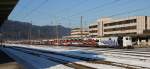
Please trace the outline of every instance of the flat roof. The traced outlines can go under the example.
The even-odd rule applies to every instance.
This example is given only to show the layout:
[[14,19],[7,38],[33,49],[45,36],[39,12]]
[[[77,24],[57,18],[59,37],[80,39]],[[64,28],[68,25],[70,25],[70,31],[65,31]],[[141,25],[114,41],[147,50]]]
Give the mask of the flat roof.
[[2,25],[5,20],[7,20],[7,19],[11,12],[12,11],[19,0],[0,0],[0,27]]

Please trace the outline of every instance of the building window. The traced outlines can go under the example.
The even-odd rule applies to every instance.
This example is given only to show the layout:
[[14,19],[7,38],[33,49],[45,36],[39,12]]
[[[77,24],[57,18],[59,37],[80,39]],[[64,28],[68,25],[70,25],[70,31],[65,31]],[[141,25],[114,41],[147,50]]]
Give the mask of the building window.
[[92,25],[94,26],[89,26],[89,28],[97,28],[99,26],[97,25]]
[[109,26],[120,25],[125,24],[136,23],[137,22],[136,19],[130,19],[132,20],[128,20],[116,22],[104,24],[104,27]]
[[126,27],[113,28],[109,29],[104,29],[104,32],[108,32],[115,31],[122,31],[129,30],[136,29],[136,26],[128,26]]
[[136,32],[132,32],[130,33],[122,33],[110,34],[104,34],[104,36],[124,36],[129,35],[133,35],[133,36],[137,34]]
[[93,30],[88,32],[92,33],[97,33],[99,31],[95,30]]

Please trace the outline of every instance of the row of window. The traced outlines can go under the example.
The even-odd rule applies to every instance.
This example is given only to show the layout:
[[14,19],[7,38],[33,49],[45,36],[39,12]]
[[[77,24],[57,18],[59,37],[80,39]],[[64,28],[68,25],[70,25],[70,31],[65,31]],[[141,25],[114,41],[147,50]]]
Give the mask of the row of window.
[[88,32],[92,33],[97,33],[99,31],[97,30],[92,30]]
[[79,33],[81,34],[70,34],[73,35],[88,35],[88,33],[82,33],[84,34]]
[[120,25],[124,24],[135,23],[138,21],[136,19],[132,19],[130,20],[121,21],[117,22],[104,24],[105,27],[108,26]]
[[94,26],[89,26],[89,28],[97,28],[99,26],[97,25],[92,25]]
[[128,26],[126,27],[113,28],[109,29],[104,29],[104,32],[108,32],[115,31],[122,31],[129,30],[136,29],[136,26]]
[[133,33],[122,33],[110,34],[104,34],[104,36],[119,36],[132,35],[136,35],[138,33],[135,32],[131,32]]
[[[82,32],[80,31],[82,30],[79,30],[75,31],[71,31],[71,33]],[[89,31],[81,31],[83,32],[87,32]]]

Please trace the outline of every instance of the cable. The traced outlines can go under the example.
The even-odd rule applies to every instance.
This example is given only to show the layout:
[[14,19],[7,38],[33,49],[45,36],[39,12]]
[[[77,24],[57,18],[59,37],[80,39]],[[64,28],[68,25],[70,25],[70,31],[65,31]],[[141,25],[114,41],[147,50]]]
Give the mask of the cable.
[[[26,2],[24,6],[23,4],[22,7],[24,9],[28,9],[30,7],[26,6],[26,4],[29,4],[30,2],[29,0],[27,3]],[[18,15],[24,11],[24,10],[20,9],[22,10],[18,10],[20,11],[17,10],[19,13],[15,13],[16,15],[19,14]],[[22,1],[19,1],[15,9],[19,6],[21,5],[19,4],[22,4]],[[20,18],[16,16],[15,16],[15,18]]]
[[[122,10],[122,9],[125,9],[125,8],[130,8],[131,5],[133,5],[132,2],[135,4],[136,4],[135,1],[129,0],[124,3],[123,4],[127,4],[127,3],[130,4],[130,5],[128,5],[128,6],[124,5],[125,8],[122,8],[122,6],[121,7],[118,7],[118,9]],[[97,17],[92,17],[91,21],[93,19],[97,19]],[[114,9],[114,8],[112,9],[111,10],[115,10],[116,8]],[[99,15],[99,13],[98,14],[94,14],[94,15]],[[104,10],[102,10],[101,12],[103,11],[104,12]],[[122,3],[119,4],[122,5]],[[101,15],[102,13],[100,13]],[[110,10],[110,9],[109,9]],[[112,11],[111,11],[112,12]],[[91,17],[90,18],[91,18]],[[88,20],[89,20],[89,19]]]
[[78,13],[71,15],[70,17],[78,15],[82,13],[86,13],[94,10],[98,8],[103,8],[103,7],[111,5],[120,1],[122,0],[113,0],[113,1],[106,3],[96,7],[88,9]]
[[[80,6],[83,5],[83,4],[88,2],[90,0],[83,0],[83,1],[73,5],[63,9],[55,13],[62,13],[64,10],[64,13],[67,9],[67,11],[72,9],[73,10],[75,8]],[[73,9],[72,8],[73,6]]]
[[129,14],[135,12],[142,11],[146,9],[150,8],[150,6],[142,8],[138,8],[134,10],[126,12],[123,12],[109,16],[107,17],[114,17],[120,15]]
[[[93,8],[88,9],[78,13],[74,14],[70,16],[71,17],[78,15],[82,13],[85,13],[95,10],[93,9],[102,8],[106,6],[109,6],[122,0],[114,0],[110,2],[108,2],[99,6],[97,6]],[[66,19],[69,18],[69,16],[67,18],[65,17],[61,17],[61,19]],[[107,4],[109,5],[106,5]]]
[[[68,13],[64,11],[68,10],[66,11],[70,10],[74,10],[73,9],[78,7],[84,4],[85,3],[86,3],[90,0],[84,0],[78,3],[73,5],[66,8],[60,9],[62,10],[57,11],[54,13],[52,14],[58,14],[56,15],[51,16],[54,18],[59,14],[64,13],[62,12]],[[48,15],[47,15],[48,17],[50,16]],[[72,9],[72,7],[73,7],[73,8]]]
[[[135,1],[131,0],[128,0],[127,2],[123,3],[124,4],[125,4],[124,6],[123,4],[124,8],[121,6],[120,8],[120,6],[116,8],[116,7],[112,9],[107,10],[108,11],[111,10],[117,10],[115,9],[119,10],[117,9],[122,10],[123,9],[123,10],[127,8],[129,8],[133,5],[132,2],[135,4],[136,4]],[[105,11],[107,11],[105,10],[101,10],[100,12],[102,13],[94,14],[94,15],[98,15],[101,14]],[[120,2],[119,6],[120,5],[122,5],[122,2],[121,4]],[[127,3],[129,4],[128,6]],[[113,11],[111,11],[111,12],[112,12]],[[102,11],[103,11],[103,12],[102,12]]]
[[28,13],[23,17],[25,18],[31,16],[29,15],[36,11],[44,5],[45,5],[45,2],[46,4],[48,0],[44,0],[43,2],[39,4],[36,8],[33,9]]
[[[110,6],[111,5],[120,1],[122,0],[114,0],[110,2],[108,2],[99,6],[97,6],[93,8],[88,9],[78,13],[74,14],[70,16],[71,17],[78,15],[82,13],[86,13],[94,10],[98,8],[102,8],[106,6]],[[63,19],[68,19],[65,17],[60,17]],[[69,16],[67,17],[69,18]],[[71,20],[70,18],[69,20]],[[107,5],[107,4],[108,4],[109,5]]]

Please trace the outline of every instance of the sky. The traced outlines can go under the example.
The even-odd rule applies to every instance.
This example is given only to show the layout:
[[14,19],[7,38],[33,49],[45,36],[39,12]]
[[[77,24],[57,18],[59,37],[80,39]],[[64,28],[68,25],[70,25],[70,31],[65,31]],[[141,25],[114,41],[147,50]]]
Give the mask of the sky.
[[88,27],[89,24],[96,22],[96,20],[102,18],[102,17],[121,18],[131,16],[150,16],[150,0],[19,0],[18,4],[16,6],[12,12],[9,16],[8,20],[13,20],[25,22],[30,22],[35,25],[41,25],[39,26],[50,25],[62,25],[66,27],[73,28],[80,27],[81,17],[82,15],[83,17],[83,25],[84,27]]

